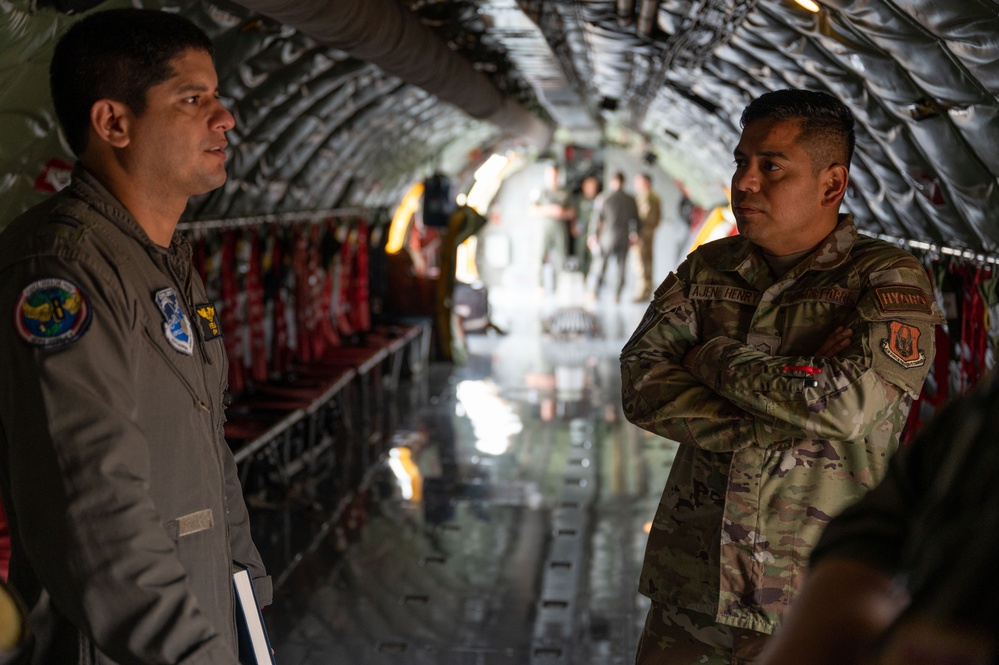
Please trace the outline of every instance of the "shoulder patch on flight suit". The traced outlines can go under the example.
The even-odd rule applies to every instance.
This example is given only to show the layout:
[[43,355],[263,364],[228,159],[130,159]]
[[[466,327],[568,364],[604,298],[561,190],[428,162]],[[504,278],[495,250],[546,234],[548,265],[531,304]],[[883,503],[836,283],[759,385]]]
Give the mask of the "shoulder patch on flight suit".
[[47,278],[34,281],[22,290],[15,307],[14,318],[14,325],[21,338],[33,345],[48,348],[56,348],[77,340],[83,335],[90,323],[91,313],[88,301],[82,291],[73,283],[67,280],[58,278]]
[[918,347],[920,331],[917,327],[896,321],[889,321],[888,326],[888,338],[881,341],[881,348],[888,357],[906,369],[924,366],[926,360],[924,351]]
[[221,320],[213,303],[197,304],[195,310],[198,322],[202,332],[203,338],[207,341],[223,336],[221,325]]
[[166,339],[172,348],[185,355],[192,355],[194,343],[190,322],[181,309],[176,292],[171,288],[165,288],[155,293],[155,300],[164,318],[163,328]]

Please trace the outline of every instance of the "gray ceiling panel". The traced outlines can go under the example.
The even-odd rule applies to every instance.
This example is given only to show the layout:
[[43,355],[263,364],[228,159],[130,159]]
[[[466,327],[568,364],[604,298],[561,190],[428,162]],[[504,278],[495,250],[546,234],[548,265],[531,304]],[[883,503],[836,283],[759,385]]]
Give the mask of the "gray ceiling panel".
[[[221,190],[193,201],[188,213],[194,219],[353,205],[391,205],[410,184],[441,164],[442,154],[464,156],[504,144],[500,125],[527,128],[520,113],[535,113],[538,124],[556,122],[570,129],[635,133],[702,202],[719,201],[729,180],[741,109],[761,92],[792,86],[831,91],[846,102],[857,117],[859,142],[847,204],[862,227],[874,232],[989,252],[999,251],[999,4],[994,0],[819,0],[820,12],[811,14],[791,0],[662,0],[648,33],[638,34],[637,10],[643,3],[619,3],[614,0],[399,0],[403,25],[419,25],[426,50],[405,52],[401,60],[414,78],[388,73],[359,56],[383,51],[385,44],[322,44],[306,34],[327,35],[363,26],[343,26],[332,2],[310,0],[313,16],[292,28],[229,1],[156,0],[138,3],[185,13],[206,29],[216,41],[221,92],[238,123],[231,135],[230,181]],[[6,0],[1,9],[0,114],[7,127],[0,155],[0,196],[24,203],[40,197],[28,191],[47,159],[66,156],[28,63],[44,60],[53,40],[70,22],[48,10],[31,13],[29,0]],[[485,79],[490,90],[472,114],[413,84],[447,71],[471,71],[479,86]],[[481,119],[493,109],[496,123]]]

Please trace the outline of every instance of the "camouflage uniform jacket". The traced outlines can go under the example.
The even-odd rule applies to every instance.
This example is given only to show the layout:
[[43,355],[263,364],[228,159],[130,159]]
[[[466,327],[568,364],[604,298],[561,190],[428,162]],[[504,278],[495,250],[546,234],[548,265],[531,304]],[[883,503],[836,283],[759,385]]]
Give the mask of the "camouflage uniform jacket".
[[[717,622],[766,633],[772,632],[800,585],[810,551],[830,518],[882,480],[913,398],[917,397],[934,355],[934,325],[942,320],[924,269],[913,256],[882,241],[858,235],[850,216],[842,216],[836,229],[809,255],[776,282],[760,250],[740,236],[723,239],[698,248],[659,288],[641,324],[621,353],[625,415],[635,424],[680,443],[649,538],[639,590],[654,600],[716,616]],[[812,357],[830,333],[840,324],[855,331],[848,349],[833,358]],[[681,364],[687,351],[703,343],[692,374]]]

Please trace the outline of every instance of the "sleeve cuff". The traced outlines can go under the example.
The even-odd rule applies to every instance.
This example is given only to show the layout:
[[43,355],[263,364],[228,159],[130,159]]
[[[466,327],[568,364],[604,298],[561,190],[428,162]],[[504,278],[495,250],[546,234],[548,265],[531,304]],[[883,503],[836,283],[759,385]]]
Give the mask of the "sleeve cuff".
[[272,578],[270,575],[253,579],[254,590],[257,600],[261,607],[265,607],[271,604],[273,599],[273,591]]

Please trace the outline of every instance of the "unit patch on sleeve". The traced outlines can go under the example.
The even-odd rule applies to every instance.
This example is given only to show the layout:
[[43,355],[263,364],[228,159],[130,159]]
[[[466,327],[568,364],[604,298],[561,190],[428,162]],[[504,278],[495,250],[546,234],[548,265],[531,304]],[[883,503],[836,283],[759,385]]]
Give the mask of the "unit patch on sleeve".
[[155,293],[155,300],[164,318],[163,330],[166,338],[171,347],[180,353],[187,355],[192,355],[194,346],[193,331],[189,321],[180,307],[176,292],[171,288],[165,288]]
[[68,280],[56,278],[48,278],[34,281],[22,290],[16,305],[14,315],[14,325],[20,337],[32,345],[49,348],[55,348],[75,341],[83,335],[90,323],[91,311],[86,297],[78,287]]
[[888,325],[888,338],[881,341],[881,348],[887,356],[905,368],[921,367],[926,361],[924,351],[918,348],[918,343],[921,331],[916,327],[895,321],[890,321]]
[[874,288],[878,306],[883,313],[906,312],[914,312],[930,314],[932,310],[929,297],[921,288],[901,285],[892,285]]
[[221,325],[221,321],[214,304],[210,303],[200,304],[195,306],[195,311],[197,315],[197,319],[204,339],[207,341],[223,336]]

